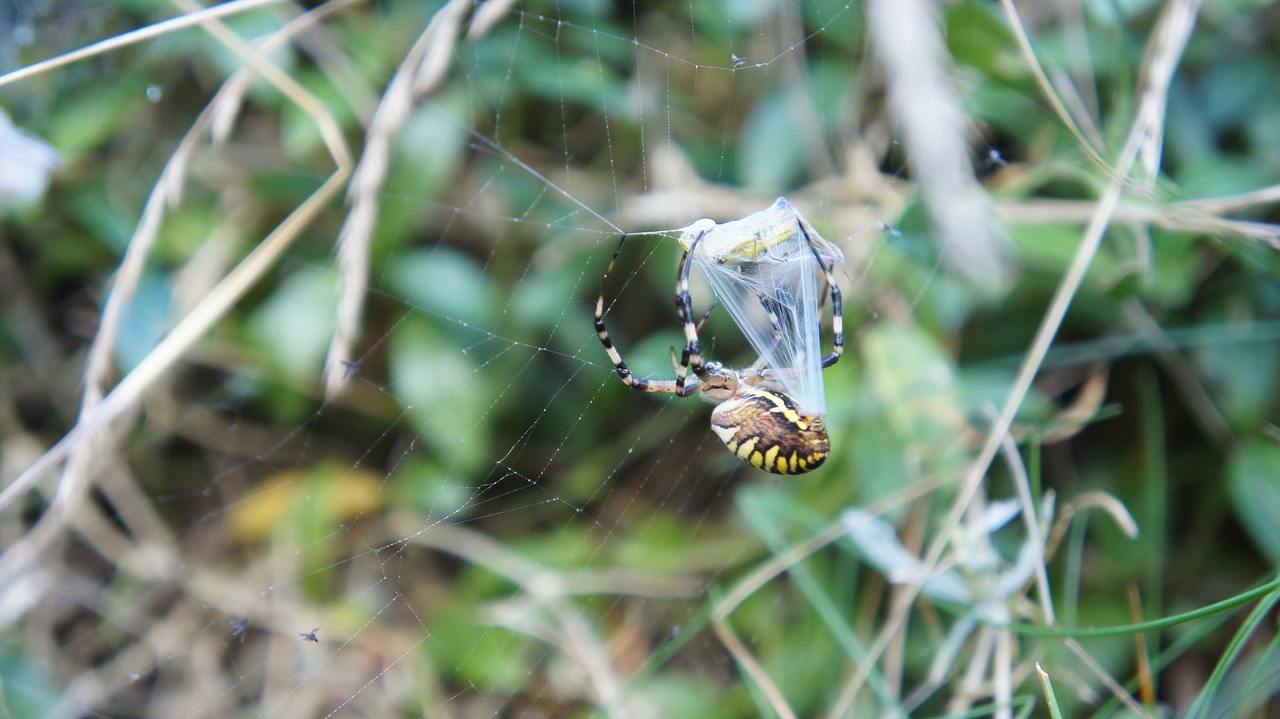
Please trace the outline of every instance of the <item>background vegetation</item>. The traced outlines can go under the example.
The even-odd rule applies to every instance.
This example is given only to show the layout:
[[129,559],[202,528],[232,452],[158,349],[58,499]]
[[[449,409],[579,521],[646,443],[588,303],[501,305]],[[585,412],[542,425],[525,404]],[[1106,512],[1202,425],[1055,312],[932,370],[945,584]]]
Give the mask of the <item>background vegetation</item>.
[[[9,189],[46,166],[11,149],[0,156],[0,548],[0,716],[482,716],[1033,715],[1270,716],[1276,709],[1275,563],[1280,559],[1280,454],[1275,423],[1280,365],[1276,203],[1280,198],[1280,12],[1267,2],[1124,2],[1008,8],[971,0],[939,6],[946,70],[973,122],[965,137],[1003,239],[991,266],[957,267],[913,182],[930,159],[913,156],[877,56],[866,7],[832,1],[431,3],[227,3],[216,20],[181,2],[0,3],[0,72],[0,106],[17,125],[57,149],[61,162],[36,200]],[[598,283],[617,235],[744,216],[782,193],[845,252],[847,358],[826,373],[834,456],[818,473],[780,482],[742,466],[706,430],[705,404],[630,394],[616,380],[590,325]],[[621,258],[610,326],[637,373],[665,377],[680,330],[670,312],[674,243],[640,235]],[[750,363],[733,328],[713,318],[707,333],[716,358]],[[109,38],[120,44],[50,68],[35,64]],[[127,33],[175,16],[194,21],[136,39]],[[1136,126],[1150,142],[1138,155],[1126,142]],[[1038,371],[1027,395],[1018,392],[1019,369]],[[1197,19],[1184,49],[1175,21]]]

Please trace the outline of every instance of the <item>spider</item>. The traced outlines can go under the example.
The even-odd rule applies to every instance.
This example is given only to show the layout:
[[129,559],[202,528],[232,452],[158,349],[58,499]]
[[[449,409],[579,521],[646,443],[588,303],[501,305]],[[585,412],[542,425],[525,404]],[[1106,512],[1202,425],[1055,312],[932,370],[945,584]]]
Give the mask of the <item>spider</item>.
[[[829,437],[821,416],[804,412],[792,396],[771,386],[777,371],[756,365],[742,370],[731,369],[719,362],[706,360],[702,354],[698,333],[701,323],[695,324],[689,287],[690,269],[696,248],[708,230],[702,229],[685,251],[678,269],[675,305],[684,328],[686,343],[678,360],[673,346],[670,353],[676,380],[649,380],[634,377],[609,336],[604,321],[607,284],[627,236],[623,234],[604,275],[594,314],[597,335],[622,381],[633,390],[686,397],[697,394],[716,404],[711,416],[711,429],[737,457],[757,468],[780,475],[795,475],[808,472],[822,465],[830,452]],[[843,354],[843,323],[841,294],[828,264],[824,263],[804,225],[798,223],[800,231],[823,271],[830,290],[832,304],[834,347],[821,361],[822,369],[834,365]]]

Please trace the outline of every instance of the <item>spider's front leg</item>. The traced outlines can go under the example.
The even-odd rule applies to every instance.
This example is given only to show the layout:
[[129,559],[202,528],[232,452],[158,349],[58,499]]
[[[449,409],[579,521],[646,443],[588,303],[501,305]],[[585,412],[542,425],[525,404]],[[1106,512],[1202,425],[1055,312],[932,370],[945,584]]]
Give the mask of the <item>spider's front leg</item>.
[[699,323],[695,324],[693,318],[692,300],[689,290],[690,272],[694,255],[699,244],[705,235],[704,230],[694,240],[682,256],[677,275],[677,290],[675,300],[677,312],[683,324],[686,340],[686,344],[681,354],[681,360],[676,369],[677,377],[676,382],[678,387],[683,387],[686,381],[688,370],[705,383],[707,378],[704,359],[701,350],[698,332],[714,305],[707,312]]
[[[627,237],[624,233],[620,238],[616,249],[606,269],[596,301],[594,315],[594,324],[598,337],[619,377],[629,387],[640,392],[672,394],[686,397],[701,391],[702,383],[697,380],[691,383],[687,382],[686,373],[683,368],[677,369],[677,381],[665,380],[661,381],[641,379],[634,376],[614,344],[604,321],[608,281],[615,268],[623,244]],[[685,365],[689,364],[687,347]]]
[[[677,376],[683,373],[687,373],[691,352],[690,347],[687,345],[682,349],[679,360],[676,356],[676,352],[674,346],[670,347],[671,358],[673,369]],[[712,312],[718,305],[718,300],[715,300],[710,306],[696,326],[696,330],[700,334],[708,318]]]

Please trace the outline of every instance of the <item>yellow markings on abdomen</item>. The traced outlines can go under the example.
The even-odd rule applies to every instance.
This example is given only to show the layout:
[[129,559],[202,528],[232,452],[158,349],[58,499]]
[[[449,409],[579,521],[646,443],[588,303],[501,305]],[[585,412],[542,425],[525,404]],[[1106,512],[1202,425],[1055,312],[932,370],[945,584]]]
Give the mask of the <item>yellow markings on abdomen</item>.
[[830,451],[829,438],[821,418],[803,414],[792,398],[783,393],[759,387],[745,387],[732,397],[716,407],[711,416],[712,429],[735,455],[753,466],[776,474],[795,475],[811,471],[823,463]]

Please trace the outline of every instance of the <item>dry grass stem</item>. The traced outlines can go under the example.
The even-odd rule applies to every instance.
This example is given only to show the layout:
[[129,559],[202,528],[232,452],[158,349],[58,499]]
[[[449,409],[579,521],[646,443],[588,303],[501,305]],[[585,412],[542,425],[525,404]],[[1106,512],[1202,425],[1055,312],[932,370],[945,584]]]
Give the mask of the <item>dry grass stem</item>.
[[485,35],[517,4],[519,0],[490,0],[481,4],[475,10],[472,21],[467,33],[467,39],[473,40]]
[[743,671],[764,695],[770,706],[776,714],[784,719],[796,719],[797,715],[786,700],[781,690],[773,681],[769,674],[737,636],[724,617],[713,616],[712,625],[718,638]]
[[[927,566],[938,567],[955,531],[962,521],[968,506],[977,496],[992,460],[1002,444],[1017,411],[1022,404],[1074,297],[1080,288],[1127,184],[1128,173],[1136,161],[1140,148],[1139,138],[1149,131],[1150,116],[1141,106],[1124,149],[1116,163],[1113,178],[1099,199],[1081,242],[1041,321],[1039,328],[1014,381],[1000,413],[979,454],[972,462],[942,531],[930,546],[924,560]],[[912,603],[905,600],[892,609],[883,629],[870,651],[872,659],[880,657],[891,638],[904,625]],[[1173,2],[1165,6],[1165,13],[1175,15],[1192,11],[1195,7],[1185,2]],[[1167,40],[1157,43],[1163,54],[1180,56],[1184,46]],[[1174,61],[1156,58],[1147,66],[1161,68]],[[911,597],[918,594],[925,576],[912,583]],[[1140,98],[1144,105],[1155,101],[1149,91]],[[860,669],[857,679],[861,680],[870,669],[870,663]],[[1005,0],[1007,9],[1012,12],[1012,6]]]
[[1001,444],[1005,461],[1013,477],[1013,482],[1019,503],[1026,533],[1025,541],[1036,549],[1037,557],[1035,580],[1037,587],[1037,595],[1045,624],[1049,626],[1056,626],[1057,622],[1047,572],[1047,544],[1042,525],[1044,519],[1040,515],[1040,505],[1036,498],[1032,496],[1030,481],[1015,441],[1011,434],[1006,434]]
[[[7,507],[102,427],[137,404],[142,394],[161,376],[270,269],[299,235],[341,189],[350,173],[350,155],[336,121],[316,98],[220,25],[211,25],[208,30],[244,58],[253,72],[258,72],[307,113],[316,123],[337,168],[316,191],[294,209],[268,236],[162,339],[152,351],[97,404],[83,414],[71,431],[0,493],[0,509]],[[150,238],[138,239],[143,233],[153,236],[164,199],[178,194],[188,151],[195,138],[211,119],[208,105],[182,143],[188,150],[176,152],[156,186],[141,225],[129,245],[148,246]],[[78,495],[79,481],[69,478],[58,492],[64,503]],[[145,248],[135,253],[145,258]]]
[[[495,619],[505,625],[559,647],[565,656],[575,661],[589,679],[596,701],[613,717],[628,717],[623,681],[607,649],[583,614],[570,599],[577,594],[623,594],[666,598],[694,596],[695,585],[688,579],[630,577],[618,572],[596,574],[577,572],[567,575],[531,562],[484,534],[448,524],[440,524],[427,529],[416,528],[406,534],[412,543],[448,552],[495,573],[520,587],[527,603],[518,598],[504,602],[502,609],[496,611]],[[555,627],[539,627],[537,618],[549,612],[556,622]]]
[[1223,197],[1191,200],[1181,202],[1178,206],[1191,208],[1210,215],[1221,215],[1262,205],[1272,204],[1280,201],[1280,185],[1274,185],[1257,190]]
[[[0,76],[18,102],[67,103],[27,124],[73,158],[38,206],[0,207],[0,297],[11,309],[0,345],[18,350],[0,386],[0,620],[0,714],[21,691],[37,698],[44,716],[476,716],[565,711],[647,719],[688,698],[782,716],[1014,715],[1041,712],[1033,671],[1058,715],[1045,657],[1074,714],[1104,700],[1147,718],[1181,678],[1169,657],[1229,646],[1206,685],[1244,666],[1246,643],[1198,630],[1153,656],[1140,633],[1226,611],[1259,591],[1162,617],[1196,590],[1192,571],[1160,573],[1160,557],[1176,566],[1166,457],[1223,458],[1218,511],[1176,536],[1176,549],[1212,562],[1202,537],[1246,516],[1245,470],[1274,459],[1261,375],[1228,375],[1280,333],[1266,303],[1269,249],[1280,250],[1280,186],[1192,201],[1173,182],[1203,187],[1236,166],[1235,148],[1172,143],[1207,68],[1197,49],[1226,35],[1207,19],[1179,77],[1203,0],[1164,0],[1157,16],[1120,14],[1104,23],[1078,6],[1042,8],[1009,0],[984,24],[954,25],[975,8],[923,0],[872,0],[865,6],[787,4],[745,21],[744,10],[656,10],[601,17],[570,3],[545,12],[512,0],[442,0],[430,6],[323,0],[314,7],[272,0],[169,0],[182,14]],[[827,376],[832,457],[813,482],[773,485],[705,460],[716,436],[692,430],[698,408],[624,395],[589,313],[613,236],[632,228],[652,242],[617,264],[633,312],[618,312],[619,345],[659,348],[634,376],[671,372],[659,326],[672,335],[671,279],[651,252],[691,219],[746,217],[767,202],[748,179],[788,171],[787,196],[845,249],[847,359]],[[1116,624],[1092,551],[1140,528],[1118,493],[1055,489],[1061,472],[1091,482],[1104,473],[1143,477],[1141,546],[1103,567],[1132,566],[1136,627]],[[707,323],[703,351],[728,365],[750,350],[723,308]],[[445,111],[449,164],[404,155]],[[1148,32],[1136,83],[1128,54],[1096,46],[1100,38]],[[970,109],[998,139],[976,172]],[[18,7],[22,30],[42,34],[65,19]],[[1039,27],[1067,61],[1041,64],[1030,35]],[[1253,125],[1224,138],[1205,128],[1204,145],[1255,141]],[[44,665],[34,681],[4,668],[13,656]],[[83,89],[102,78],[104,91],[70,103],[54,86]],[[66,33],[20,49],[17,59],[76,38]],[[978,88],[962,104],[952,63]],[[62,106],[110,111],[88,124]],[[905,147],[911,178],[890,176]],[[795,656],[825,664],[802,678]],[[865,39],[836,33],[866,23]],[[690,373],[706,384],[718,363]]]
[[287,0],[232,0],[209,8],[198,8],[183,15],[133,31],[121,34],[62,55],[29,65],[0,76],[1,87],[60,68],[66,65],[144,41],[163,36],[204,22],[245,12],[261,7],[282,3]]
[[338,265],[339,269],[337,323],[325,364],[325,396],[332,399],[340,392],[355,360],[352,347],[358,336],[369,271],[369,253],[394,140],[408,118],[416,102],[439,85],[449,66],[464,19],[472,4],[471,0],[453,0],[440,9],[401,62],[374,113],[360,160],[353,173],[348,193],[351,207],[338,236]]
[[1107,688],[1111,695],[1127,707],[1134,715],[1146,719],[1154,719],[1154,715],[1135,700],[1127,689],[1123,686],[1073,638],[1065,638],[1064,643],[1071,651],[1085,666]]
[[1140,90],[1139,113],[1128,142],[1139,144],[1139,161],[1146,174],[1146,188],[1154,190],[1161,164],[1169,88],[1176,68],[1193,30],[1202,0],[1179,0],[1166,4],[1147,46],[1143,64],[1139,75],[1143,84]]
[[[1276,249],[1280,249],[1280,224],[1227,219],[1215,215],[1208,210],[1226,207],[1239,208],[1261,202],[1271,202],[1270,193],[1251,193],[1247,196],[1228,199],[1220,206],[1213,200],[1183,202],[1161,206],[1126,205],[1117,208],[1112,224],[1132,224],[1157,227],[1169,230],[1264,241]],[[1036,223],[1087,222],[1096,204],[1091,201],[1053,200],[1039,199],[1010,204],[998,204],[996,210],[999,217],[1008,223]]]
[[1123,310],[1123,319],[1154,353],[1157,361],[1168,374],[1183,399],[1192,410],[1192,416],[1199,424],[1202,430],[1215,444],[1224,450],[1237,441],[1228,421],[1219,408],[1200,377],[1180,350],[1168,336],[1158,322],[1135,298],[1126,303]]
[[1013,719],[1013,671],[1015,639],[1011,632],[993,629],[994,653],[992,671],[993,689],[992,696],[995,707],[994,716],[998,719]]
[[1035,77],[1043,95],[1068,130],[1076,139],[1079,147],[1096,165],[1104,169],[1114,178],[1120,175],[1101,155],[1100,148],[1093,143],[1059,96],[1044,70],[1034,49],[1018,11],[1012,0],[1000,0],[1007,19],[1022,50],[1023,56]]
[[1003,291],[1008,280],[1002,232],[992,223],[991,200],[976,179],[969,155],[968,137],[969,121],[948,75],[936,6],[925,0],[872,0],[867,6],[869,30],[878,59],[883,66],[891,105],[909,150],[908,162],[942,244],[944,260],[953,270],[993,297]]

